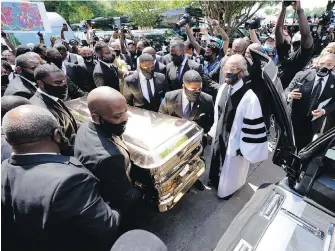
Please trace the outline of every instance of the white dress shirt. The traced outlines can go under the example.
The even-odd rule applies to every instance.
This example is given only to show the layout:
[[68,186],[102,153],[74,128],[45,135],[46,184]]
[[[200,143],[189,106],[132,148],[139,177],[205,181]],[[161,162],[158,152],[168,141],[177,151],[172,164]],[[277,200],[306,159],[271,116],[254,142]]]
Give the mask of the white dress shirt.
[[244,84],[242,79],[241,79],[234,85],[229,87],[232,88],[231,95],[232,95],[242,87],[243,85]]
[[[185,65],[188,58],[185,54],[184,56],[184,59],[180,66],[181,67],[177,67],[180,69],[180,78],[183,71],[183,69]],[[178,77],[178,74],[177,75]]]
[[[329,77],[329,75],[328,75],[324,77],[323,78],[321,85],[322,84],[321,92],[320,93],[320,97],[321,95],[324,90],[324,89]],[[312,92],[313,92],[313,91],[315,87],[318,83],[320,78],[321,78],[323,77],[316,76],[315,79]]]
[[[143,74],[141,70],[140,69],[138,70],[139,74],[139,78],[142,91],[142,93],[145,99],[150,103],[149,93],[147,85],[147,79]],[[152,77],[149,81],[150,82],[151,90],[154,97],[155,92],[154,83],[154,81]]]
[[[186,94],[185,95],[185,91],[183,88],[182,95],[182,113],[184,113],[187,106],[190,101],[188,100]],[[191,111],[193,107],[193,104],[195,103],[191,102]]]

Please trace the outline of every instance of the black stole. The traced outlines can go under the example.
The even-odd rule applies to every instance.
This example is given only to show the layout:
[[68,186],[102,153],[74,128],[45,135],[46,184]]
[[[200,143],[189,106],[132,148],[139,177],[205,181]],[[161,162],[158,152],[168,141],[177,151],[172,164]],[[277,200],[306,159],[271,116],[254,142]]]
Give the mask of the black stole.
[[227,84],[224,89],[220,100],[218,104],[218,120],[214,142],[214,147],[213,154],[211,162],[211,165],[219,166],[220,167],[223,165],[225,157],[228,144],[229,137],[232,125],[234,121],[236,110],[240,102],[244,95],[249,89],[249,84],[243,84],[243,86],[231,96],[227,102],[227,98],[229,86]]

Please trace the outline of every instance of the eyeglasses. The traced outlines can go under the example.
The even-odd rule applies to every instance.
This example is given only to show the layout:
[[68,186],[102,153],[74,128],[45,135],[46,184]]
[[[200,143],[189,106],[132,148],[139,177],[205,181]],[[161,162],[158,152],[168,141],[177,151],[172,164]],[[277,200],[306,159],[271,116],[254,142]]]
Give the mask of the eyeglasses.
[[240,68],[234,67],[224,66],[223,69],[225,72],[229,72],[227,71],[235,73],[241,70]]

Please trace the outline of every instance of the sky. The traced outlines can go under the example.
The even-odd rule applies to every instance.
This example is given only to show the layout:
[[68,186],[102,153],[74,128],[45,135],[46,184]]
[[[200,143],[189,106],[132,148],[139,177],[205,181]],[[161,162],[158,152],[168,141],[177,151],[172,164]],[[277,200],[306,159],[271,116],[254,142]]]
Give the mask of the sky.
[[329,1],[325,0],[304,0],[300,2],[302,3],[301,4],[303,8],[308,8],[321,7],[325,7],[326,9],[327,3]]

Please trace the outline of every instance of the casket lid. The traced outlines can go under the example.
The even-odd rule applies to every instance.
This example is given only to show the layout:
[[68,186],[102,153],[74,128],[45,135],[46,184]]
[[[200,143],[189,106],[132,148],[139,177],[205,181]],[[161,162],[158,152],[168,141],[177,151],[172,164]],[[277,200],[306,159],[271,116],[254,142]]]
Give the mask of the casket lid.
[[[171,154],[175,154],[194,137],[200,137],[202,134],[202,129],[195,123],[187,120],[165,115],[150,111],[128,106],[128,122],[123,137],[131,153],[132,160],[141,167],[152,168],[163,165],[169,158]],[[91,118],[87,105],[86,98],[84,97],[66,102],[66,105],[79,123],[83,123]]]

